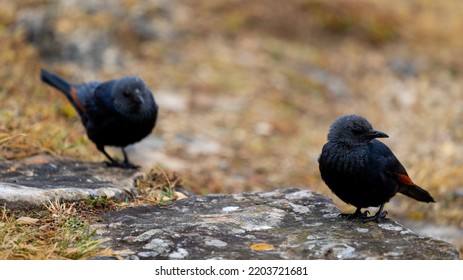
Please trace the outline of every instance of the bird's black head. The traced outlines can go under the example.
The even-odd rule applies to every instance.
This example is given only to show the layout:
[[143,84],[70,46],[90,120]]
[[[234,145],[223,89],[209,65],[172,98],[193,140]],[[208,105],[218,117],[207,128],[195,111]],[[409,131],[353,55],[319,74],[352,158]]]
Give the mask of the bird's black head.
[[376,138],[387,138],[388,135],[380,131],[374,130],[371,124],[364,118],[360,116],[356,115],[344,115],[333,122],[330,128],[328,135],[328,141],[332,142],[343,143],[349,145],[356,145],[360,144],[367,143]]
[[114,87],[112,95],[115,106],[117,109],[126,113],[142,113],[146,111],[152,110],[153,102],[153,98],[151,93],[142,79],[138,77],[134,76],[129,76],[120,79]]

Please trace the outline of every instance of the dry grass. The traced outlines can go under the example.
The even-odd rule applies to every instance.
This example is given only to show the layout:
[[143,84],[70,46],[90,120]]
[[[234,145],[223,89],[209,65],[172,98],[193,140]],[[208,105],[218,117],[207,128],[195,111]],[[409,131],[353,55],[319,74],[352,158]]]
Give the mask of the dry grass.
[[140,194],[130,205],[159,205],[164,206],[169,205],[178,200],[187,197],[182,193],[177,191],[176,188],[183,188],[182,179],[178,175],[174,173],[169,176],[164,170],[158,167],[159,174],[153,170],[141,176],[135,180],[135,185],[138,187]]
[[100,248],[103,242],[94,238],[94,232],[89,230],[89,226],[87,222],[82,219],[77,215],[73,204],[67,204],[56,201],[46,205],[47,211],[39,214],[34,214],[35,217],[20,216],[3,208],[0,224],[0,259],[85,259],[108,253]]
[[[165,169],[177,172],[191,189],[198,193],[267,190],[284,186],[304,186],[332,196],[321,180],[316,160],[324,143],[329,124],[341,114],[358,113],[368,118],[377,129],[387,132],[391,137],[385,140],[402,162],[415,182],[430,191],[439,203],[424,205],[399,196],[387,208],[392,217],[407,215],[412,218],[463,227],[462,199],[457,194],[463,180],[463,93],[462,89],[463,59],[460,53],[463,48],[463,24],[460,13],[463,3],[456,1],[387,1],[339,0],[333,1],[293,0],[289,3],[278,1],[214,1],[178,0],[176,11],[181,11],[172,22],[182,35],[174,41],[146,40],[129,31],[134,27],[125,19],[114,19],[103,13],[86,14],[81,11],[64,11],[58,20],[58,32],[70,32],[69,26],[111,26],[109,33],[123,49],[125,69],[103,69],[94,76],[109,78],[128,72],[139,74],[147,80],[151,88],[166,92],[185,101],[186,108],[180,110],[161,106],[159,122],[153,134],[164,140],[166,157],[183,163],[183,168],[170,168],[167,162],[159,162]],[[0,104],[0,159],[14,159],[45,152],[86,160],[101,160],[66,101],[40,83],[38,79],[38,72],[42,62],[36,49],[25,41],[23,32],[14,28],[15,13],[22,7],[10,2],[0,15]],[[220,152],[197,154],[192,152],[175,138],[179,133],[212,140],[220,145]],[[159,195],[169,183],[158,183],[165,175],[148,174],[139,186],[151,186],[144,193],[150,199],[136,202],[152,204],[164,200]],[[53,68],[71,77],[82,80],[92,74],[72,63],[62,63]],[[127,13],[139,8],[139,1],[122,1]],[[346,207],[343,203],[335,199],[337,206]],[[177,182],[175,177],[167,176],[171,182]],[[155,12],[155,4],[146,7]]]

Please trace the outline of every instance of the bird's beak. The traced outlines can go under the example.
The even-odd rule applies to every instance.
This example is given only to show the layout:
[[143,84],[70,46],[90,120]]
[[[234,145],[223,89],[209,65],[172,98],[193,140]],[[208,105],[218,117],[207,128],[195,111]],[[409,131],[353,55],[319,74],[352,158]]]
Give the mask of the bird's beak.
[[142,104],[144,103],[144,100],[139,89],[135,89],[135,96],[137,100],[137,103]]
[[379,138],[386,138],[390,137],[385,133],[377,130],[372,129],[368,134],[368,135],[370,139]]

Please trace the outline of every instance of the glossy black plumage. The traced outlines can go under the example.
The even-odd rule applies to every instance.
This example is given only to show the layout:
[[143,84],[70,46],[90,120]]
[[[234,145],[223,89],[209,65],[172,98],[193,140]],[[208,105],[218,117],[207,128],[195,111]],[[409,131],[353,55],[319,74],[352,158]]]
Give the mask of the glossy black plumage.
[[[41,78],[44,82],[61,91],[66,96],[78,113],[85,128],[88,136],[95,144],[98,150],[102,152],[109,160],[108,165],[126,168],[134,168],[135,166],[129,162],[128,158],[124,149],[127,145],[138,142],[151,133],[156,123],[158,108],[153,96],[142,79],[135,76],[124,77],[120,79],[103,82],[99,82],[95,81],[78,85],[73,85],[57,75],[45,70],[41,70]],[[121,147],[125,160],[121,163],[114,160],[105,150],[105,146],[112,146]]]
[[[384,138],[389,137],[384,133],[373,129],[371,125],[365,118],[355,115],[347,115],[339,118],[331,125],[328,135],[328,142],[324,145],[318,161],[321,176],[329,188],[343,201],[357,207],[356,213],[350,214],[342,214],[351,218],[359,218],[365,221],[374,220],[378,221],[387,214],[383,209],[384,205],[398,192],[420,201],[427,202],[435,202],[428,192],[413,183],[403,166],[387,146],[374,138]],[[371,217],[367,216],[368,212],[361,213],[361,208],[380,207],[378,213]]]

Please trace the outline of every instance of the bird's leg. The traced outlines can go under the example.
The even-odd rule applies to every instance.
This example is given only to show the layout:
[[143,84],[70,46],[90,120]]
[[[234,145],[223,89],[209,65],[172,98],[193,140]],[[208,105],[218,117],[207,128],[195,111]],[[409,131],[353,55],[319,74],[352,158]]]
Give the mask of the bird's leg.
[[124,161],[121,163],[115,160],[105,151],[104,146],[97,146],[97,149],[104,154],[109,161],[105,161],[106,166],[109,167],[118,167],[126,169],[136,169],[139,167],[135,165],[129,162],[127,155],[124,149],[122,147],[122,151],[124,156]]
[[353,213],[342,213],[338,215],[341,217],[345,217],[350,220],[351,219],[357,219],[355,218],[362,219],[368,217],[369,212],[370,211],[366,210],[363,212],[361,212],[361,208],[357,208],[355,212]]
[[100,152],[104,154],[109,161],[110,162],[106,161],[105,163],[108,167],[121,166],[119,165],[121,164],[116,161],[105,151],[104,146],[97,146],[97,148]]
[[126,168],[133,169],[137,169],[140,167],[131,163],[130,162],[126,153],[125,149],[123,148],[121,148],[124,158],[124,159],[123,163],[121,167]]
[[362,218],[360,218],[362,222],[365,222],[374,221],[378,223],[380,222],[380,220],[386,217],[388,213],[386,212],[388,211],[383,211],[384,205],[385,204],[381,204],[380,208],[377,213],[373,216],[368,217],[366,216]]

